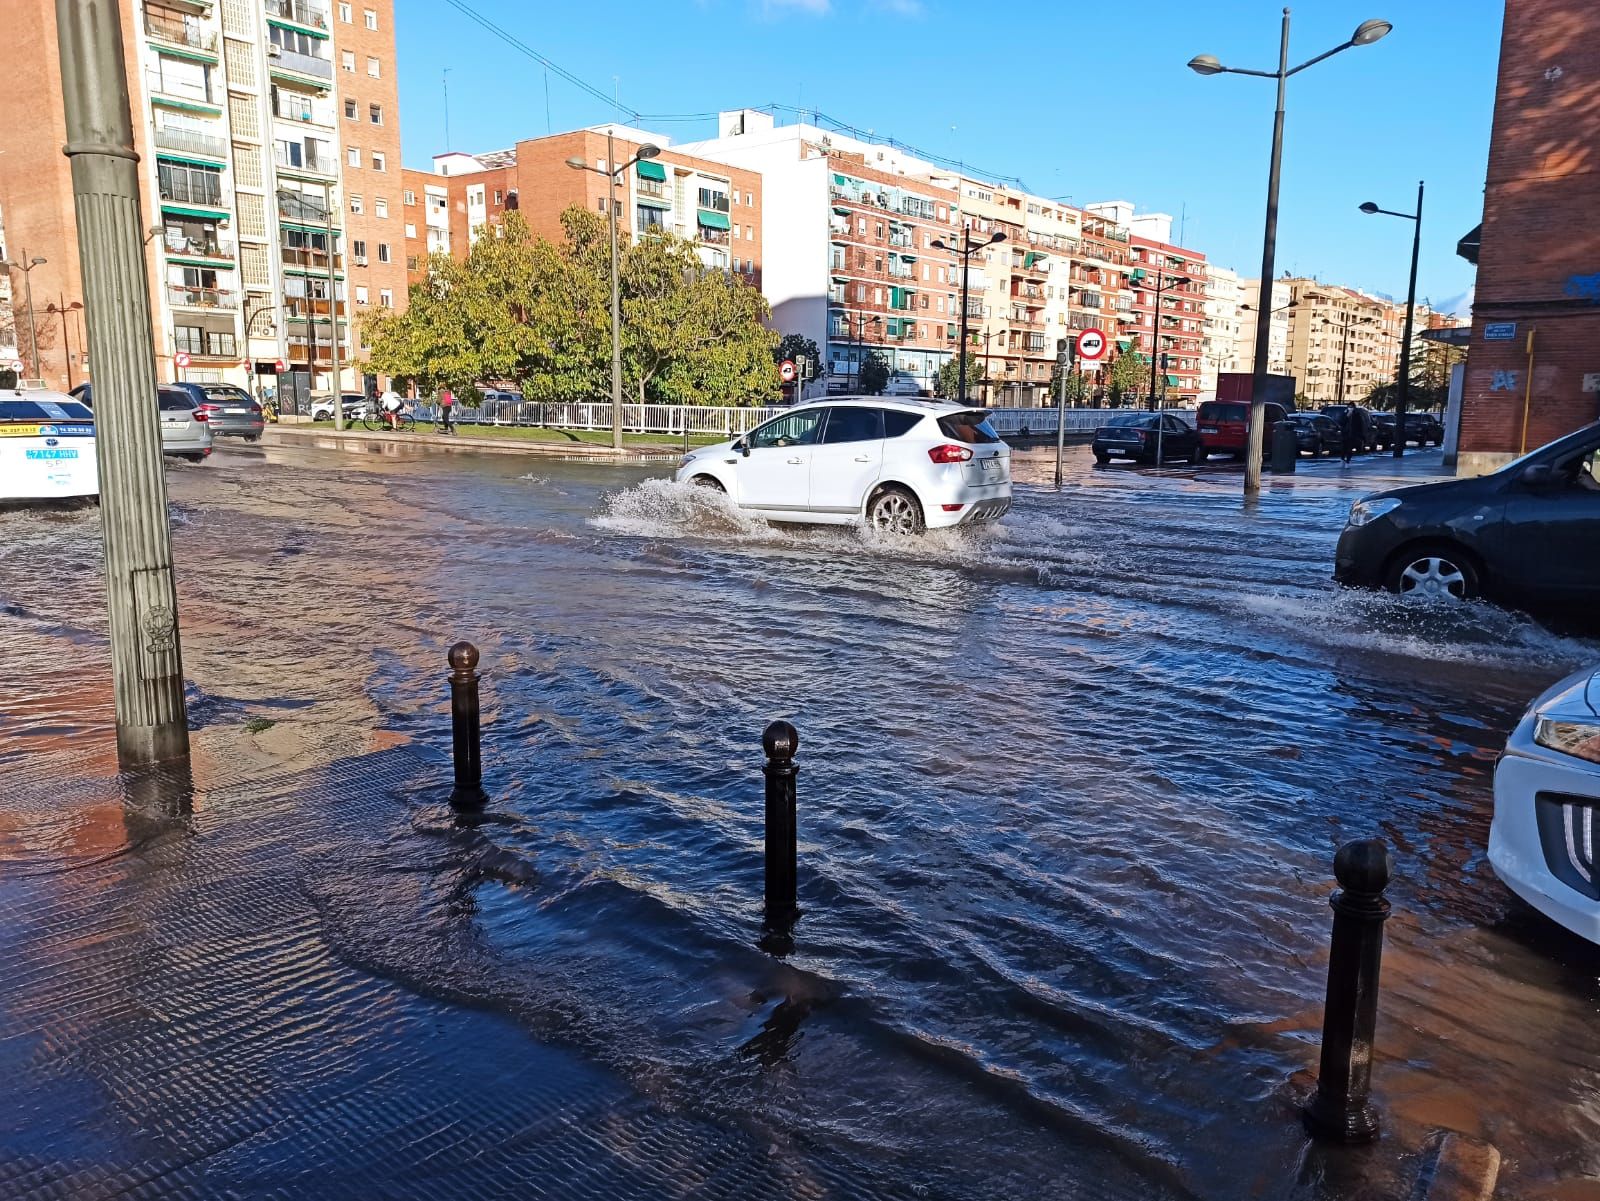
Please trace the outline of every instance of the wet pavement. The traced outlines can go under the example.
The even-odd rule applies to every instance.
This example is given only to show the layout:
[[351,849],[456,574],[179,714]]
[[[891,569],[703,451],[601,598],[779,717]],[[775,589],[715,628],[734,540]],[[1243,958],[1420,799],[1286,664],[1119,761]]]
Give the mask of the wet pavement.
[[[95,511],[0,515],[0,1072],[0,1196],[1123,1197],[1402,1196],[1426,1136],[1444,1127],[1491,1140],[1505,1157],[1500,1197],[1581,1197],[1600,1175],[1600,1057],[1593,1039],[1600,957],[1515,906],[1485,861],[1493,758],[1529,698],[1600,648],[1486,604],[1419,609],[1331,585],[1332,546],[1350,500],[1389,481],[1393,460],[1307,464],[1245,508],[1235,469],[1099,470],[1075,447],[1066,489],[1049,490],[1050,452],[1018,456],[1018,506],[1000,526],[905,544],[741,521],[708,494],[663,483],[672,461],[627,464],[230,449],[169,471],[196,757],[189,785],[114,778]],[[1329,1155],[1307,1148],[1294,1109],[1316,1060],[1334,847],[1375,833],[1397,856],[1375,1079],[1388,1135],[1376,1149]],[[778,716],[800,728],[801,923],[786,963],[760,953],[760,729]],[[488,819],[463,823],[448,811],[443,650],[461,636],[483,650]],[[1406,479],[1437,469],[1437,452],[1406,460]]]

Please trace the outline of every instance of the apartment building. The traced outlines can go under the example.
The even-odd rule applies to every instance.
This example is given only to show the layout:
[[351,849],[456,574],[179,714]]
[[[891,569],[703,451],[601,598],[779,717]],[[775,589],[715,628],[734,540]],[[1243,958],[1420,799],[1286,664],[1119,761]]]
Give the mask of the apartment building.
[[402,217],[405,246],[405,263],[408,286],[426,279],[429,256],[438,253],[449,253],[451,248],[449,191],[445,183],[429,172],[408,168],[402,170]]
[[[706,266],[733,271],[758,288],[762,281],[762,179],[759,173],[717,162],[671,146],[671,138],[621,125],[604,125],[519,142],[511,149],[476,154],[450,153],[435,156],[433,181],[447,190],[450,252],[464,257],[473,242],[510,210],[518,210],[533,231],[554,240],[562,237],[560,214],[573,205],[607,213],[607,172],[608,138],[617,164],[627,163],[645,143],[659,147],[660,155],[629,166],[615,190],[620,228],[630,238],[661,229],[692,241]],[[575,157],[597,170],[576,170],[567,163]]]
[[1250,318],[1252,314],[1240,311],[1245,295],[1236,271],[1210,263],[1203,312],[1200,395],[1202,401],[1215,398],[1220,373],[1246,372],[1253,370],[1253,345],[1254,325]]
[[[1267,290],[1269,311],[1268,372],[1272,374],[1286,374],[1288,370],[1288,348],[1292,292],[1287,279],[1274,280]],[[1244,343],[1243,356],[1247,365],[1244,370],[1253,371],[1262,289],[1259,279],[1240,279],[1239,322]]]
[[[330,388],[331,339],[339,336],[343,387],[357,385],[348,285],[359,285],[374,304],[387,292],[397,304],[403,296],[398,188],[375,187],[366,180],[398,180],[398,111],[394,97],[392,0],[358,0],[332,8],[321,0],[126,0],[121,10],[136,149],[140,156],[149,287],[159,376],[252,383],[278,363],[306,372],[310,387]],[[33,273],[34,296],[58,297],[65,309],[82,300],[75,215],[68,162],[59,151],[65,138],[54,7],[52,0],[12,0],[10,85],[0,92],[0,122],[10,131],[0,164],[0,201],[6,207],[12,240],[49,261]],[[73,364],[64,344],[46,349],[41,338],[44,379],[52,386],[66,386]],[[346,196],[360,193],[363,254],[345,256]],[[377,197],[393,218],[378,215]]]

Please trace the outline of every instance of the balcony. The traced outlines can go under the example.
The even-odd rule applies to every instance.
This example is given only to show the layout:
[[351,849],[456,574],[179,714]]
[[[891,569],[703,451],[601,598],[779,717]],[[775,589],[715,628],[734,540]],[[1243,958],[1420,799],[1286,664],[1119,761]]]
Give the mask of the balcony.
[[163,201],[179,204],[190,204],[219,209],[223,207],[220,173],[183,172],[181,168],[159,180],[159,195]]
[[317,125],[331,128],[335,124],[332,107],[314,105],[308,95],[292,91],[274,89],[273,115],[281,120]]
[[236,307],[238,295],[236,291],[216,288],[197,287],[169,284],[167,288],[168,303],[176,307],[211,309]]
[[265,9],[268,15],[297,23],[301,25],[322,30],[329,30],[329,20],[328,11],[325,6],[311,3],[307,0],[265,0]]
[[697,208],[726,213],[730,211],[730,203],[728,195],[724,193],[716,193],[701,189],[698,194]]
[[[281,246],[280,251],[282,266],[325,271],[329,268],[329,256],[325,251],[304,247]],[[336,253],[333,257],[333,267],[336,271],[344,268],[344,255]]]
[[697,231],[696,240],[704,244],[713,245],[728,245],[730,241],[730,233],[726,230],[714,229],[702,226]]
[[[283,304],[284,317],[298,319],[315,318],[326,320],[330,312],[330,301],[325,297],[285,297]],[[342,320],[347,314],[347,304],[341,299],[336,306],[338,315]]]
[[217,108],[217,103],[213,98],[208,84],[176,77],[168,77],[159,69],[152,68],[146,71],[146,87],[154,98],[168,98],[188,103],[197,103]]
[[214,32],[201,29],[194,20],[172,10],[150,8],[145,12],[144,31],[149,38],[171,45],[214,54],[216,49],[216,36]]
[[273,46],[269,54],[269,68],[275,69],[279,68],[314,77],[331,82],[333,75],[333,66],[332,61]]
[[162,243],[168,256],[185,256],[233,260],[236,255],[236,243],[232,240],[218,237],[214,229],[196,232],[168,225],[165,229]]
[[667,190],[664,181],[639,177],[635,181],[636,194],[640,196],[656,198],[666,198]]
[[280,190],[277,194],[278,212],[280,219],[306,224],[326,224],[329,218],[329,210],[324,200],[299,193]]
[[156,147],[182,153],[199,154],[225,159],[227,152],[227,141],[223,138],[186,128],[174,126],[165,126],[155,129],[153,139]]
[[296,173],[307,173],[330,177],[337,177],[339,171],[338,160],[331,152],[322,156],[307,148],[298,153],[292,153],[290,148],[281,143],[274,143],[274,161],[277,167],[283,170]]

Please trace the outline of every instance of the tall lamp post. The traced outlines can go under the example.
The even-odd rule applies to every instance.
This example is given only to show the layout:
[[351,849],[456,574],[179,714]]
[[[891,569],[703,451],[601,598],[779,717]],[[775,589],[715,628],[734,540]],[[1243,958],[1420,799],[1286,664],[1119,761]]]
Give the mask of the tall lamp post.
[[853,330],[855,335],[853,339],[856,349],[855,364],[856,390],[859,390],[859,378],[866,351],[865,338],[865,331],[868,325],[876,326],[881,324],[882,318],[876,314],[870,317],[864,312],[853,315],[846,311],[845,316],[848,336]]
[[19,270],[24,274],[25,288],[25,301],[28,313],[28,323],[30,347],[30,356],[32,360],[33,378],[39,378],[41,374],[36,334],[35,319],[31,294],[31,272],[35,267],[46,264],[48,260],[43,257],[29,257],[24,249],[21,261],[8,260],[0,264],[12,270]]
[[573,169],[603,175],[607,180],[607,209],[609,221],[610,249],[612,371],[612,445],[615,450],[622,450],[622,380],[620,322],[620,286],[616,186],[620,177],[637,162],[658,157],[660,148],[652,144],[644,144],[625,164],[617,165],[615,160],[613,131],[608,128],[606,170],[590,166],[584,158],[574,155],[565,161]]
[[961,287],[961,310],[958,353],[958,399],[966,402],[966,371],[968,324],[969,269],[971,254],[987,246],[1005,241],[1006,235],[1000,231],[995,231],[987,240],[973,241],[968,230],[963,229],[962,245],[958,247],[948,245],[941,239],[936,239],[930,244],[933,248],[951,251],[960,257],[962,264]]
[[58,302],[46,306],[47,312],[60,315],[61,320],[64,362],[66,366],[67,386],[69,390],[74,386],[71,358],[71,342],[68,324],[69,314],[83,310],[83,303],[75,301],[69,305],[65,303],[64,297],[58,294]]
[[1149,409],[1153,411],[1157,409],[1157,365],[1161,355],[1160,338],[1161,340],[1160,325],[1162,313],[1161,300],[1166,289],[1170,286],[1181,287],[1191,282],[1189,276],[1169,275],[1157,268],[1153,302],[1153,327],[1152,331],[1149,403]]
[[[1226,67],[1213,55],[1199,55],[1189,61],[1188,66],[1199,74],[1209,76],[1228,72],[1277,80],[1277,100],[1271,150],[1261,273],[1262,288],[1270,289],[1274,277],[1279,187],[1281,170],[1286,84],[1289,77],[1349,48],[1373,44],[1392,31],[1391,23],[1377,19],[1362,22],[1349,40],[1292,68],[1288,66],[1290,8],[1283,8],[1279,63],[1275,72]],[[1244,485],[1247,497],[1260,491],[1261,460],[1270,324],[1269,300],[1258,312],[1251,401],[1251,413]]]
[[1397,458],[1402,457],[1406,446],[1405,421],[1409,397],[1409,377],[1411,346],[1413,334],[1421,223],[1425,183],[1419,180],[1416,213],[1406,213],[1383,209],[1371,201],[1360,205],[1360,211],[1368,215],[1383,214],[1410,220],[1414,223],[1414,235],[1410,268],[1407,306],[1402,338],[1396,406],[1396,436],[1393,454]]

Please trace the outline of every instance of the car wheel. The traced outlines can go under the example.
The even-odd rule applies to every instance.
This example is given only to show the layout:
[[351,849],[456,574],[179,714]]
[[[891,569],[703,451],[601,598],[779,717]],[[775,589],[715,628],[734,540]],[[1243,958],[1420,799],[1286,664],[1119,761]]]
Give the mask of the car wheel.
[[182,456],[189,461],[195,463],[203,463],[207,456],[202,453],[192,453]]
[[692,478],[691,483],[695,486],[706,488],[721,493],[727,492],[725,486],[713,476],[702,474]]
[[915,497],[901,487],[886,487],[875,494],[868,503],[866,513],[868,526],[879,532],[903,535],[923,534],[925,527],[921,508]]
[[1203,445],[1197,444],[1193,449],[1191,453],[1191,462],[1194,464],[1201,464],[1206,462],[1208,458],[1208,453],[1206,449]]
[[1480,594],[1480,578],[1475,564],[1460,548],[1446,544],[1421,544],[1403,550],[1393,557],[1385,577],[1385,588],[1406,598],[1471,600]]

